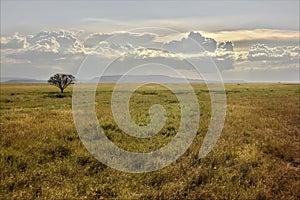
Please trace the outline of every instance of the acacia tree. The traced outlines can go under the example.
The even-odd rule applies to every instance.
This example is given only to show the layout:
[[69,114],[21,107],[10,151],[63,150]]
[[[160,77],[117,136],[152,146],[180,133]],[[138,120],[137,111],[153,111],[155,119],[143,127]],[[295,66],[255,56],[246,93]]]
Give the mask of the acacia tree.
[[75,82],[75,77],[73,75],[69,74],[62,74],[58,73],[53,76],[49,78],[48,83],[57,87],[61,90],[61,93],[63,93],[64,89]]

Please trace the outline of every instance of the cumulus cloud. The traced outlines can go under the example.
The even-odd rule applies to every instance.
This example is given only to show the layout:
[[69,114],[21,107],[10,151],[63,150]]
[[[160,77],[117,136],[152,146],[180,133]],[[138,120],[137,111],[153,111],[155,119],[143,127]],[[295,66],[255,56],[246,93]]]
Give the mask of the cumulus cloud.
[[187,38],[183,38],[180,40],[174,40],[165,44],[163,47],[172,52],[179,53],[183,53],[187,57],[191,59],[196,65],[200,67],[203,72],[210,72],[214,67],[211,61],[212,59],[218,68],[218,69],[222,71],[228,69],[232,69],[235,61],[234,49],[233,48],[233,43],[229,41],[217,43],[213,38],[208,38],[203,36],[197,32],[190,32]]
[[157,37],[155,34],[151,33],[140,33],[122,32],[118,32],[109,34],[99,33],[95,33],[90,35],[84,40],[84,44],[86,48],[91,48],[97,45],[101,42],[105,40],[109,41],[110,42],[122,45],[130,44],[134,46],[138,46],[142,45],[144,46],[148,44],[153,44],[156,37]]
[[43,31],[33,36],[29,36],[28,35],[27,40],[29,44],[29,48],[32,50],[39,49],[40,51],[44,51],[53,50],[53,52],[68,53],[83,53],[84,51],[84,47],[83,43],[82,43],[74,32],[65,31],[61,30],[62,31]]
[[237,49],[248,50],[251,45],[259,43],[264,44],[271,47],[280,46],[295,46],[299,45],[299,30],[295,30],[261,29],[253,29],[249,30],[245,29],[239,30],[240,29],[233,30],[220,31],[212,32],[203,32],[207,37],[211,37],[218,41],[231,41],[235,44]]
[[13,36],[9,37],[2,37],[1,40],[1,49],[15,49],[26,48],[28,45],[27,41],[25,36],[20,36],[19,33],[15,33]]
[[238,71],[242,71],[257,70],[261,72],[263,70],[268,70],[295,69],[299,69],[299,46],[279,46],[271,47],[264,44],[255,44],[247,51],[235,52],[235,59],[234,70]]
[[94,46],[90,48],[86,48],[86,51],[87,55],[98,55],[102,57],[111,58],[116,58],[126,53],[127,53],[133,52],[136,48],[134,47],[130,44],[121,45],[119,44],[113,43],[106,41],[101,41],[101,42]]
[[84,41],[84,46],[88,48],[91,48],[97,45],[101,42],[112,36],[112,34],[96,33],[92,33],[94,34],[90,34]]
[[169,50],[176,53],[194,53],[206,51],[214,52],[215,51],[217,47],[217,43],[214,39],[210,38],[207,38],[201,35],[200,33],[196,32],[190,32],[187,38],[182,38],[182,39],[178,41],[174,40],[165,44],[164,47]]
[[[6,42],[6,47],[14,47],[14,51],[8,48],[1,50],[5,57],[12,62],[12,58],[16,62],[20,62],[22,59],[28,63],[49,65],[50,64],[69,63],[79,59],[85,54],[85,49],[83,43],[80,41],[75,33],[67,31],[42,31],[35,35],[23,36],[16,35],[13,37],[8,37],[3,40],[8,42]],[[24,41],[22,46],[21,42],[16,42],[17,38],[20,41]],[[23,37],[23,40],[19,39]],[[1,46],[2,49],[2,43]]]
[[276,61],[289,62],[293,62],[298,61],[299,57],[299,47],[297,46],[285,46],[269,47],[263,44],[256,44],[252,46],[247,56],[248,60],[253,61]]
[[[1,63],[10,66],[16,65],[21,66],[43,66],[48,69],[62,71],[70,67],[79,66],[85,57],[91,55],[95,55],[105,63],[118,58],[119,68],[120,72],[137,64],[155,63],[159,63],[173,67],[180,70],[193,70],[192,62],[202,73],[211,72],[215,63],[220,71],[229,70],[243,66],[248,66],[263,67],[266,65],[273,67],[290,66],[294,67],[298,65],[299,59],[299,46],[279,46],[271,47],[264,44],[260,44],[252,45],[250,49],[236,52],[234,48],[234,44],[230,41],[218,42],[212,38],[206,37],[197,32],[190,32],[188,36],[165,43],[156,39],[159,36],[151,33],[139,33],[121,32],[105,34],[101,33],[90,34],[86,37],[79,35],[75,32],[62,30],[60,31],[43,31],[33,35],[23,36],[17,33],[12,36],[1,38]],[[203,48],[199,47],[200,44]]]
[[9,49],[13,49],[17,52],[26,51],[51,52],[56,53],[84,53],[84,44],[80,41],[75,33],[67,31],[42,31],[35,35],[22,36],[18,33],[11,37],[1,37],[1,50]]
[[215,72],[216,67],[222,71],[227,69],[231,69],[233,66],[234,58],[234,54],[227,53],[227,51],[221,51],[216,53],[208,52],[202,52],[195,54],[191,54],[187,55],[183,54],[178,54],[164,50],[158,49],[152,49],[140,47],[124,54],[118,61],[120,68],[125,69],[129,69],[135,66],[150,63],[157,63],[169,66],[175,69],[186,70],[190,70],[194,71],[196,68],[203,73],[208,73]]
[[221,50],[229,51],[233,52],[233,43],[230,41],[225,41],[227,42],[222,42],[218,44],[218,49],[223,49]]
[[[3,38],[0,42],[14,48],[13,50],[6,51],[3,47],[1,50],[4,55],[0,62],[24,64],[30,64],[34,66],[49,66],[53,70],[61,70],[70,66],[79,66],[85,57],[89,55],[95,55],[102,60],[103,63],[121,57],[118,61],[123,70],[132,67],[133,63],[138,63],[142,64],[148,62],[165,64],[178,69],[189,70],[194,69],[186,59],[192,61],[203,72],[208,72],[214,67],[212,60],[215,62],[220,70],[231,69],[234,63],[233,56],[233,44],[230,42],[222,42],[218,44],[214,39],[204,37],[199,33],[191,32],[187,37],[180,40],[174,40],[166,44],[156,41],[157,35],[150,33],[138,33],[122,32],[107,34],[98,33],[92,34],[84,38],[73,32],[60,30],[62,31],[44,31],[40,32],[35,35],[21,36],[18,34],[12,37]],[[160,47],[166,50],[161,50]],[[203,48],[199,47],[200,44]]]

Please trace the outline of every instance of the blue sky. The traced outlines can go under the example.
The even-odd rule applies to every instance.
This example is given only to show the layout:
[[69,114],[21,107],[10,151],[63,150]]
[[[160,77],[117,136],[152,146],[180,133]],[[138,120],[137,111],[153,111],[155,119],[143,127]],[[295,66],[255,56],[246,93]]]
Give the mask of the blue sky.
[[[208,55],[216,60],[225,60],[219,62],[221,72],[224,79],[243,79],[251,81],[299,81],[299,1],[171,1],[38,1],[11,1],[1,0],[1,77],[13,76],[45,79],[57,71],[66,72],[75,74],[85,56],[92,52],[91,48],[86,46],[88,39],[97,43],[104,41],[99,40],[99,34],[116,35],[134,43],[139,37],[145,43],[155,45],[159,43],[163,46],[173,41],[178,42],[177,48],[184,46],[189,39],[190,32],[199,33],[198,39],[205,38],[213,39],[217,43],[217,47]],[[128,30],[144,27],[160,27],[174,29],[179,33],[166,35],[157,32],[153,33],[155,38],[147,37],[147,33],[133,33]],[[218,47],[220,43],[230,41],[234,47],[234,51],[230,52]],[[133,44],[134,48],[142,47],[143,43]],[[191,56],[191,52],[184,51],[187,56]],[[193,54],[193,58],[201,55]],[[109,51],[116,53],[117,49]],[[98,33],[98,39],[94,35]],[[230,60],[231,66],[227,66]]]

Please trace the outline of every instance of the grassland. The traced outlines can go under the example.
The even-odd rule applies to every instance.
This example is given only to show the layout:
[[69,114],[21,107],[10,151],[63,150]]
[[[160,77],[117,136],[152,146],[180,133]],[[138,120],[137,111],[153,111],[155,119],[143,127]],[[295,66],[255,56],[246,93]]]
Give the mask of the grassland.
[[[198,97],[201,110],[201,123],[196,137],[193,143],[184,155],[171,165],[161,170],[149,173],[133,174],[122,172],[106,167],[91,156],[80,141],[73,122],[71,101],[72,95],[72,87],[66,89],[64,96],[60,96],[57,88],[43,84],[1,84],[0,109],[0,199],[108,199],[112,198],[121,199],[300,199],[300,84],[227,84],[227,117],[222,134],[212,152],[207,157],[197,160],[198,151],[207,130],[210,116],[209,94],[205,85],[195,84],[193,86]],[[180,111],[177,100],[171,92],[157,85],[147,85],[136,91],[132,97],[130,104],[132,117],[139,125],[146,125],[149,121],[148,110],[152,103],[160,103],[166,107],[168,119],[166,125],[155,137],[148,139],[137,139],[123,134],[114,121],[111,113],[110,104],[111,93],[113,89],[113,84],[105,84],[98,88],[96,98],[97,105],[96,109],[99,121],[110,139],[117,145],[124,149],[132,151],[149,151],[157,149],[169,142],[176,133],[180,118]]]

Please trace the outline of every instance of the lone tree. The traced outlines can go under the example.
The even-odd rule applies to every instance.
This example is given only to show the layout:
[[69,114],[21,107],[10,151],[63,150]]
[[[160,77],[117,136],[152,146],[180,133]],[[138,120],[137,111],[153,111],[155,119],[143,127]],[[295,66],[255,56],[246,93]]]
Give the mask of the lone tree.
[[63,93],[64,89],[75,82],[75,77],[73,75],[69,74],[62,74],[58,73],[53,76],[49,78],[48,83],[57,87],[61,90],[61,93]]

